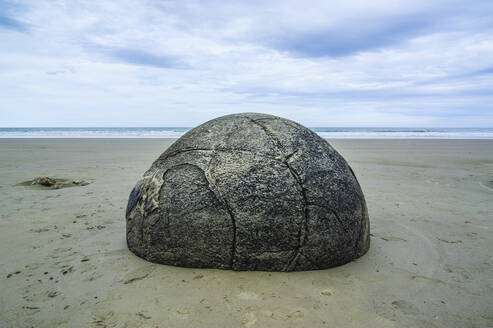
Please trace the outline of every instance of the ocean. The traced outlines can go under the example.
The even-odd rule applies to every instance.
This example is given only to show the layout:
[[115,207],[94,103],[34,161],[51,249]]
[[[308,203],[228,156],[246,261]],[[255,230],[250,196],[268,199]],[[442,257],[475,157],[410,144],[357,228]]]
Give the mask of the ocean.
[[[352,138],[359,139],[493,139],[493,128],[399,128],[337,127],[309,127],[323,138],[340,139],[348,139]],[[80,127],[75,128],[69,127],[59,127],[55,128],[45,127],[39,128],[0,128],[0,138],[178,138],[192,128],[188,127],[100,127],[96,128]]]

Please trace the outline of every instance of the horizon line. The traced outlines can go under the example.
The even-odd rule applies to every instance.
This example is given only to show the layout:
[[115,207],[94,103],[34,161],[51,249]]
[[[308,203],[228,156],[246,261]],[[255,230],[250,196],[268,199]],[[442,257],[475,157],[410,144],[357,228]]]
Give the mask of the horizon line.
[[[201,125],[200,124],[195,126],[0,126],[0,129],[32,129],[36,128],[41,129],[53,129],[74,128],[107,129],[130,128],[171,128],[192,129]],[[413,129],[431,129],[435,128],[444,129],[493,129],[493,127],[487,127],[473,126],[461,127],[449,126],[445,127],[441,126],[308,126],[301,124],[311,129],[320,128],[390,128]]]

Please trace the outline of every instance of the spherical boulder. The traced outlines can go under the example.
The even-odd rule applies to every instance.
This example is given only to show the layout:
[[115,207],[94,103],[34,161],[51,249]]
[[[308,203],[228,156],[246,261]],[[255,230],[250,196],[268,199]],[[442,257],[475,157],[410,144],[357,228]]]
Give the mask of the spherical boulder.
[[241,270],[292,271],[322,269],[346,263],[363,255],[369,248],[369,220],[364,196],[352,170],[340,154],[318,135],[297,123],[275,116],[253,113],[244,113],[225,116],[209,121],[191,130],[175,142],[156,160],[131,192],[126,211],[128,248],[135,254],[152,262],[187,267]]

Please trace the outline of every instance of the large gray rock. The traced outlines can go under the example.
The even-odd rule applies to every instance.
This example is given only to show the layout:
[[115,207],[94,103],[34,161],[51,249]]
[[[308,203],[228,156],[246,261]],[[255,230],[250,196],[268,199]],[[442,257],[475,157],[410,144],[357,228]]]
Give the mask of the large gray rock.
[[348,164],[327,142],[310,130],[294,122],[274,116],[252,113],[245,113],[220,117],[198,126],[179,139],[156,160],[131,192],[126,213],[128,246],[135,254],[149,261],[179,266],[241,270],[285,271],[321,269],[343,264],[363,255],[369,248],[369,222],[365,200],[357,180]]

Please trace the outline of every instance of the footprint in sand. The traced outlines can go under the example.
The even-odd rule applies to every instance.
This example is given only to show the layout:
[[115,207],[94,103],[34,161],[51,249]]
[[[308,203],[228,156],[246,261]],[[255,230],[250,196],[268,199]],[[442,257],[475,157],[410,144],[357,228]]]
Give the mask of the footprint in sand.
[[178,308],[180,309],[176,309],[176,311],[170,313],[170,315],[176,318],[181,320],[185,320],[188,319],[191,312],[189,309],[185,308]]
[[462,243],[462,240],[450,240],[439,238],[437,236],[437,240],[438,240],[445,243],[452,244]]
[[136,314],[138,317],[142,319],[147,320],[151,319],[151,317],[147,315],[141,311],[142,312],[137,312]]
[[260,295],[256,294],[257,293],[246,291],[242,291],[244,292],[240,292],[237,296],[239,299],[244,300],[252,301],[259,300],[261,299]]
[[320,294],[324,296],[332,296],[334,294],[334,290],[333,290],[329,288],[322,290]]
[[397,300],[392,302],[392,306],[397,309],[398,309],[403,313],[409,315],[415,315],[420,314],[420,312],[418,308],[413,304],[407,301],[403,300]]
[[480,186],[481,186],[486,189],[486,190],[491,191],[493,192],[493,180],[486,180],[488,181],[483,181],[479,182]]
[[102,277],[103,275],[103,273],[94,272],[90,272],[83,280],[83,281],[90,282],[90,281],[94,281]]
[[116,317],[113,311],[93,315],[93,321],[92,319],[91,327],[98,328],[103,328],[118,327],[119,325],[118,319]]
[[58,291],[54,290],[51,290],[47,292],[47,296],[51,298],[53,298],[57,296],[58,296],[59,292],[58,294]]
[[383,240],[385,241],[392,242],[407,242],[407,240],[402,238],[391,236],[383,236],[379,238]]
[[255,313],[251,312],[249,312],[245,314],[242,321],[244,327],[246,328],[253,327],[255,324],[257,320]]
[[472,277],[470,273],[464,268],[461,267],[448,264],[445,264],[444,267],[444,271],[445,271],[449,273],[455,273],[459,276],[455,279],[458,282],[462,282],[465,280],[470,280]]
[[302,309],[291,309],[285,308],[283,309],[277,309],[272,312],[270,316],[270,318],[274,320],[287,321],[292,321],[301,320],[305,317],[304,312]]
[[[93,281],[103,276],[103,273],[98,271],[96,265],[86,262],[90,259],[84,257],[81,261],[82,263],[79,269],[79,272],[82,276],[82,281]],[[82,261],[86,259],[88,260],[86,261]]]
[[78,253],[78,252],[72,250],[71,246],[70,248],[58,248],[54,249],[48,257],[53,259],[62,258],[66,260],[58,262],[55,264],[59,265],[60,263],[69,261],[68,259],[72,256]]
[[7,274],[6,278],[9,278],[13,276],[21,273],[21,271],[15,271],[15,272]]
[[140,268],[125,275],[123,280],[123,284],[131,284],[137,281],[142,280],[148,277],[151,272],[154,271],[155,267],[151,266],[145,266]]
[[34,233],[38,233],[50,231],[50,229],[48,228],[41,228],[37,229],[30,229],[29,231]]

